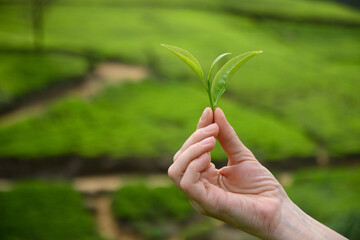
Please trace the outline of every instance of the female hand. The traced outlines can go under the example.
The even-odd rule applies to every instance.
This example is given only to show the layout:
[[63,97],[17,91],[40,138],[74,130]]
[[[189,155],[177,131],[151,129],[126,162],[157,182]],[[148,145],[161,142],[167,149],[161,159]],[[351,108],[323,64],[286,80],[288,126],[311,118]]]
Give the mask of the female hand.
[[[213,115],[211,108],[206,108],[198,122],[197,129],[187,140],[174,157],[174,163],[169,167],[168,174],[175,184],[179,188],[185,193],[196,210],[203,214],[217,218],[249,233],[264,239],[319,239],[333,237],[343,238],[342,237],[305,214],[289,199],[281,185],[268,170],[259,163],[249,149],[244,146],[226,119],[222,110],[218,108]],[[228,157],[228,165],[218,170],[211,162],[210,152],[215,146],[216,142],[215,137],[218,140]],[[329,233],[324,236],[320,233]]]

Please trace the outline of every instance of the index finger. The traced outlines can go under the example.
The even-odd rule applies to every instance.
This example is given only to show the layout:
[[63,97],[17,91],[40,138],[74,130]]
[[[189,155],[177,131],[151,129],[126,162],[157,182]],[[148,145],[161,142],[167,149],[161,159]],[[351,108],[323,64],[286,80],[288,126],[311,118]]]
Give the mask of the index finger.
[[198,122],[196,130],[197,129],[203,128],[213,123],[213,112],[211,108],[207,107],[203,112],[203,113],[201,117]]

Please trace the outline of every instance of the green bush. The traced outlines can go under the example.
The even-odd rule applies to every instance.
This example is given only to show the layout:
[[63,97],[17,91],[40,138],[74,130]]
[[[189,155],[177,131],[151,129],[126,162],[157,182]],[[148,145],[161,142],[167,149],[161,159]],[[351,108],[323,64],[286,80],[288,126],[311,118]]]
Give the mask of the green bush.
[[292,185],[286,189],[289,196],[296,204],[308,214],[323,223],[345,234],[350,237],[351,234],[356,234],[356,227],[359,223],[359,218],[353,215],[360,212],[360,184],[360,167],[342,167],[340,168],[318,169],[308,169],[296,171],[294,174],[294,181]]
[[92,219],[84,209],[83,202],[80,196],[66,184],[61,183],[25,182],[17,184],[12,190],[5,192],[0,192],[0,210],[1,214],[0,221],[0,239],[7,240],[27,239],[28,240],[62,240],[66,239],[71,240],[100,240],[97,234]]
[[184,227],[185,223],[194,215],[194,210],[183,193],[173,186],[171,187],[166,187],[150,188],[143,185],[124,186],[114,194],[113,205],[113,210],[114,214],[121,224],[129,224],[133,230],[148,238],[157,239],[162,239],[174,234],[173,228],[177,225],[179,227]]
[[358,210],[356,211],[351,211],[346,214],[343,214],[343,217],[340,218],[331,225],[331,227],[341,234],[349,239],[360,239],[360,211]]
[[62,81],[69,78],[83,75],[87,70],[87,64],[86,60],[80,57],[70,56],[59,54],[24,52],[26,53],[12,53],[0,53],[0,104],[9,103],[25,94],[38,91],[44,89],[52,83]]
[[[193,132],[199,117],[208,103],[206,94],[203,94],[200,82],[191,83],[185,82],[181,83],[158,83],[149,79],[145,83],[129,84],[119,87],[113,87],[91,101],[86,102],[79,99],[66,99],[53,106],[44,116],[34,118],[6,128],[0,128],[0,157],[16,157],[25,159],[72,154],[88,157],[94,157],[108,155],[116,159],[136,158],[140,161],[148,161],[152,158],[166,159],[169,164],[172,156],[189,136]],[[309,139],[303,136],[301,132],[271,115],[262,114],[223,98],[220,105],[226,113],[230,121],[241,138],[256,154],[260,159],[269,160],[280,160],[286,157],[295,156],[312,156],[314,151],[314,145]],[[223,160],[227,158],[219,146],[213,153],[214,160]],[[41,126],[40,130],[35,126]]]
[[[229,82],[229,88],[225,95],[227,99],[220,103],[244,141],[261,159],[276,159],[314,156],[314,148],[318,145],[329,152],[332,157],[359,153],[360,147],[359,77],[360,50],[357,39],[360,34],[360,28],[298,23],[272,20],[258,21],[254,18],[214,11],[207,11],[207,7],[221,9],[225,6],[261,13],[290,14],[300,19],[306,15],[324,17],[357,18],[358,11],[346,8],[336,3],[321,1],[300,1],[280,0],[270,3],[266,1],[198,1],[180,0],[169,3],[162,0],[144,1],[102,1],[94,0],[90,3],[80,0],[73,4],[69,1],[52,2],[46,13],[45,46],[81,52],[92,52],[100,58],[120,59],[127,62],[151,66],[163,83],[158,92],[155,86],[126,87],[108,91],[94,101],[65,100],[43,118],[29,120],[6,130],[0,130],[3,135],[0,139],[0,157],[12,156],[27,158],[64,155],[72,153],[88,157],[107,155],[117,158],[135,157],[142,158],[167,158],[173,154],[191,132],[198,115],[207,102],[195,91],[186,89],[192,87],[184,80],[197,77],[168,52],[160,48],[159,43],[167,43],[188,49],[195,54],[202,64],[209,64],[221,52],[239,53],[260,48],[264,52],[256,61],[247,63],[240,71],[242,78],[236,75]],[[0,43],[17,47],[31,46],[31,33],[27,28],[26,8],[19,14],[20,5],[4,5],[1,10],[0,19],[8,19],[12,21],[0,21]],[[216,160],[226,158],[220,150],[216,150],[213,155]],[[165,82],[164,79],[176,80],[178,84]],[[44,127],[42,131],[34,131],[39,124]],[[187,6],[178,9],[173,6]],[[20,31],[21,37],[15,38]],[[201,84],[194,87],[200,89]]]

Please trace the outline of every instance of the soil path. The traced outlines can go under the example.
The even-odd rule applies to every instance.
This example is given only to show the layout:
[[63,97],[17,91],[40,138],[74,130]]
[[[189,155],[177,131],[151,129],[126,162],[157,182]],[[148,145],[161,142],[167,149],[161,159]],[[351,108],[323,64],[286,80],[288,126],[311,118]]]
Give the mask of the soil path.
[[112,213],[111,208],[111,193],[124,186],[139,183],[145,184],[150,187],[169,186],[171,183],[170,179],[164,174],[159,174],[145,175],[140,176],[136,174],[123,175],[112,175],[96,176],[80,177],[73,179],[73,187],[78,191],[85,195],[86,205],[95,211],[95,215],[98,231],[102,237],[113,240],[135,240],[142,239],[134,234],[122,229],[117,223],[115,218]]
[[138,240],[139,238],[129,233],[123,231],[119,228],[115,219],[111,211],[111,196],[108,194],[98,194],[100,195],[88,196],[86,200],[88,204],[94,209],[96,214],[95,219],[97,226],[99,234],[103,237],[107,239],[116,240]]
[[32,116],[41,114],[47,109],[50,104],[63,97],[69,95],[76,96],[87,99],[99,94],[103,89],[109,85],[118,85],[127,82],[139,82],[149,75],[149,71],[144,67],[125,64],[117,62],[100,62],[94,67],[92,71],[85,76],[83,80],[79,81],[79,84],[72,85],[66,88],[61,89],[43,97],[39,97],[39,99],[35,99],[1,116],[0,121],[0,127],[5,127],[24,120]]
[[135,184],[139,183],[144,184],[149,187],[157,187],[164,186],[162,187],[170,186],[172,183],[168,176],[165,174],[149,174],[145,175],[133,174],[119,174],[117,175],[110,175],[94,176],[78,177],[73,179],[73,187],[78,191],[84,194],[92,195],[96,194],[107,193],[113,192],[124,186]]

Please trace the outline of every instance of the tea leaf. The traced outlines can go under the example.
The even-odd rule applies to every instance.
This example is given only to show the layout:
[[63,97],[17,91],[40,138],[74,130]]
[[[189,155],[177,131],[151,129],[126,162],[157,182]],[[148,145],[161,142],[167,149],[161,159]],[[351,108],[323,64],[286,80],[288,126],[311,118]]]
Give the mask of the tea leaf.
[[162,44],[160,45],[166,48],[175,54],[182,60],[190,67],[192,68],[199,77],[203,83],[206,89],[208,90],[208,87],[206,83],[205,84],[204,75],[202,69],[198,60],[191,54],[187,51],[178,47]]
[[227,79],[230,79],[233,74],[241,67],[241,65],[257,54],[262,53],[262,51],[252,51],[240,55],[233,58],[226,63],[216,74],[212,83],[211,90],[211,95],[213,102],[213,104],[214,108],[215,108],[221,95],[225,92],[226,88],[226,83]]
[[222,59],[224,57],[232,53],[224,53],[220,55],[213,61],[213,62],[210,68],[210,69],[207,80],[208,80],[208,84],[210,81],[210,79],[212,71],[216,63]]

